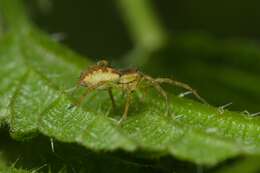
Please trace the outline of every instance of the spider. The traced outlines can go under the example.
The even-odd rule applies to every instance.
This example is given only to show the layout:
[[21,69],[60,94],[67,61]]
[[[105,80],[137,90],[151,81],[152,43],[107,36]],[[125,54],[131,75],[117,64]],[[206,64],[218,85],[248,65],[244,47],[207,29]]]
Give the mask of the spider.
[[146,82],[148,85],[153,87],[164,97],[167,109],[167,115],[169,111],[169,106],[167,94],[164,90],[160,85],[162,83],[166,83],[180,87],[190,91],[198,99],[204,103],[207,103],[195,90],[188,85],[179,81],[168,78],[153,78],[149,76],[144,74],[136,69],[129,69],[119,70],[112,68],[106,60],[102,60],[97,62],[97,64],[89,68],[81,74],[77,87],[82,86],[88,88],[85,92],[79,99],[75,104],[75,106],[79,106],[87,95],[91,92],[95,90],[107,90],[109,95],[112,102],[112,107],[115,108],[115,101],[112,92],[112,88],[118,88],[122,90],[126,95],[126,100],[123,114],[119,122],[120,123],[127,118],[129,108],[131,100],[132,94],[135,91],[140,88],[142,82]]

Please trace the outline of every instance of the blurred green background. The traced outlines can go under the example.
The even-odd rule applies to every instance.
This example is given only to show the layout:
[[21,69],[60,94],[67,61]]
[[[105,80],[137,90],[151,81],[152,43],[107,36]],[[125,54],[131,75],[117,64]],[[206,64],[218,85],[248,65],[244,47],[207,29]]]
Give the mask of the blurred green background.
[[[135,13],[135,6],[130,7],[126,4],[132,1],[116,0],[112,1],[84,0],[73,1],[51,0],[28,0],[28,4],[31,15],[34,21],[43,29],[49,33],[61,39],[63,43],[67,45],[74,50],[96,61],[101,58],[107,58],[116,64],[120,64],[124,67],[129,66],[131,67],[140,65],[139,60],[145,61],[140,68],[144,71],[155,76],[166,76],[170,77],[174,76],[179,80],[183,81],[190,84],[195,88],[212,104],[216,106],[220,106],[232,102],[233,104],[229,109],[240,111],[247,110],[251,112],[258,112],[259,108],[260,84],[258,80],[259,76],[260,54],[258,43],[258,39],[260,36],[260,26],[258,20],[260,16],[259,2],[255,0],[243,1],[229,0],[211,1],[201,0],[197,1],[185,0],[144,1],[152,13],[147,15],[155,19],[156,24],[152,27],[158,27],[166,41],[157,49],[145,51],[141,48],[138,48],[138,39],[133,31],[131,17],[129,22],[129,13]],[[138,22],[137,27],[143,25],[144,32],[150,33],[150,26],[146,25],[146,21],[138,18],[137,12],[134,20]],[[143,8],[145,13],[147,9],[144,5]],[[133,4],[138,1],[133,1]]]
[[[30,0],[28,3],[31,7],[34,19],[42,28],[51,33],[64,33],[67,38],[63,41],[69,46],[83,54],[92,57],[108,57],[115,58],[121,56],[133,47],[130,36],[129,38],[128,30],[123,21],[118,10],[116,0],[112,1],[104,0],[80,0],[74,1],[52,0]],[[260,36],[260,30],[259,17],[260,19],[259,1],[255,0],[250,0],[246,1],[240,0],[231,0],[227,1],[223,0],[216,1],[196,0],[168,0],[158,1],[152,0],[153,8],[158,15],[163,26],[171,33],[176,35],[180,32],[190,31],[203,32],[209,33],[219,38],[231,38],[236,37],[249,38],[257,41]]]

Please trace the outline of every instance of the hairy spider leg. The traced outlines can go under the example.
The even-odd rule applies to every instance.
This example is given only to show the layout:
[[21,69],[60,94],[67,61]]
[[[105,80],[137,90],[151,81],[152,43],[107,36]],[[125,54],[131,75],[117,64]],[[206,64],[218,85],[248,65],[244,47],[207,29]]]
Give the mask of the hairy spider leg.
[[80,87],[80,82],[77,82],[76,86],[74,88],[73,86],[72,95],[71,93],[72,97],[75,93]]
[[145,99],[144,99],[147,95],[146,91],[144,87],[140,87],[136,89],[136,94],[141,103],[144,103],[145,101]]
[[100,86],[102,85],[93,85],[95,86],[88,87],[81,97],[78,99],[74,105],[74,106],[78,106],[81,105],[81,104],[87,95],[94,90]]
[[[79,103],[82,101],[76,101],[76,102],[72,104],[67,108],[70,109],[81,104]],[[72,97],[75,93],[80,87],[81,86],[79,82],[78,82],[73,92],[72,93]],[[85,92],[84,94],[86,94]],[[81,95],[81,97],[82,97],[82,96]]]
[[166,105],[166,115],[169,115],[169,106],[168,97],[166,93],[162,87],[160,86],[156,80],[149,76],[142,74],[143,78],[148,81],[150,82],[151,86],[152,86],[164,97]]
[[187,84],[185,83],[179,82],[179,81],[167,78],[156,78],[155,81],[159,83],[166,83],[171,84],[175,86],[177,86],[183,88],[192,92],[192,93],[197,99],[206,104],[208,104],[206,100],[201,97],[197,92],[196,90],[195,90]]
[[114,111],[116,109],[116,105],[113,94],[112,89],[113,88],[108,88],[108,93],[110,97],[112,103],[112,107]]
[[125,103],[124,112],[120,120],[119,119],[119,124],[120,124],[125,120],[127,119],[128,112],[132,97],[132,93],[133,92],[129,91],[127,93],[127,98]]
[[[108,83],[105,81],[101,82],[98,83],[98,84],[87,87],[87,90],[85,92],[74,105],[75,106],[79,106],[83,101],[88,94],[99,87],[101,87],[103,85],[112,85],[112,83]],[[115,106],[114,102],[114,99],[112,94],[112,90],[110,93],[109,88],[111,91],[111,87],[109,87],[108,90],[112,103],[112,107],[114,103]]]
[[[147,96],[147,92],[148,90],[146,89],[151,87],[151,84],[147,85],[141,85],[136,88],[137,92],[142,93],[141,95],[137,93],[137,95],[141,102],[144,103],[145,101],[145,99],[143,99]],[[144,80],[145,82],[145,78],[143,77],[142,77],[138,83],[138,86],[141,82],[142,84]],[[143,74],[141,75],[143,76]]]

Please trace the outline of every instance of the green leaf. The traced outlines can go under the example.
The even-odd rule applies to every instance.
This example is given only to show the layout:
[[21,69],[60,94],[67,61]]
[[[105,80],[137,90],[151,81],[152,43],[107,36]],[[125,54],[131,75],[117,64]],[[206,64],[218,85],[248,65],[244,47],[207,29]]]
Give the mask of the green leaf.
[[[8,168],[5,168],[1,169],[0,167],[0,173],[33,173],[32,171],[28,171],[20,169],[16,169],[12,167]],[[34,171],[34,173],[37,173],[35,171]]]
[[[211,165],[239,155],[260,155],[260,119],[237,113],[226,111],[222,112],[218,109],[211,106],[201,104],[191,100],[179,98],[171,94],[170,108],[172,116],[165,116],[165,102],[150,89],[147,93],[142,104],[137,97],[134,97],[130,110],[129,118],[120,126],[116,123],[122,113],[124,99],[120,95],[120,91],[115,91],[118,109],[116,112],[108,111],[111,109],[109,97],[103,91],[96,91],[89,96],[81,107],[69,109],[74,100],[66,90],[74,87],[80,73],[90,62],[73,53],[33,27],[28,25],[22,32],[15,30],[5,35],[0,44],[0,63],[2,67],[0,71],[0,120],[9,125],[11,134],[14,139],[21,140],[29,139],[40,133],[63,142],[75,143],[95,151],[113,151],[121,149],[128,152],[143,151],[153,156],[171,155],[179,159],[206,165]],[[20,22],[19,27],[26,24]]]

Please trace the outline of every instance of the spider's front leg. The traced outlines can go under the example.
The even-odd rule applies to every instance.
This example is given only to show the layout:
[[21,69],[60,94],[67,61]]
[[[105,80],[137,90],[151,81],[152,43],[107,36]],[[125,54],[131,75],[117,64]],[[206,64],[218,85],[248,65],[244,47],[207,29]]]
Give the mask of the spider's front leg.
[[118,123],[120,124],[125,120],[127,119],[128,112],[132,97],[132,92],[131,91],[127,91],[127,98],[125,103],[124,112],[121,118]]
[[87,95],[99,87],[100,87],[106,83],[101,82],[99,83],[98,84],[87,87],[86,91],[82,94],[84,95],[80,95],[82,96],[72,105],[69,107],[71,108],[75,106],[77,106],[77,107],[81,105]]
[[155,82],[162,83],[166,83],[176,86],[183,88],[189,91],[199,100],[204,103],[208,104],[206,100],[201,97],[197,92],[196,90],[195,90],[187,84],[185,83],[179,82],[179,81],[167,78],[157,78],[153,80],[157,81]]
[[112,92],[112,88],[108,88],[108,93],[110,97],[112,103],[112,107],[115,112],[116,109],[116,105],[114,97]]

